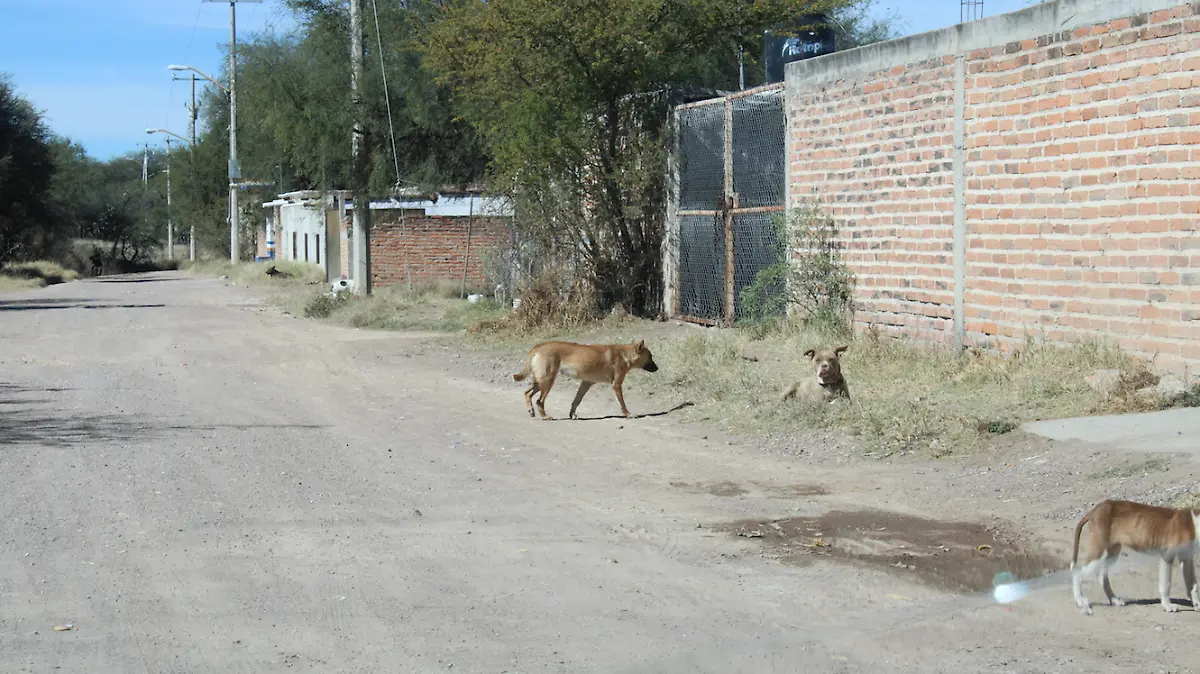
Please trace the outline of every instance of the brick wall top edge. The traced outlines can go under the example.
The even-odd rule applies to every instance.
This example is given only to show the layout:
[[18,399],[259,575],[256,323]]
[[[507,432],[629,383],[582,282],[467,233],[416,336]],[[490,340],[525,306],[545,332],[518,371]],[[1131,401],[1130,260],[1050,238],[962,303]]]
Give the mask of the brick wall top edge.
[[507,227],[511,225],[511,218],[506,216],[476,216],[472,217],[452,215],[424,215],[416,216],[410,215],[406,218],[392,217],[375,218],[372,227],[394,228],[409,226],[426,226],[431,225],[464,227],[473,222],[473,226],[477,228],[484,228]]
[[1003,45],[1110,21],[1185,6],[1192,4],[1178,0],[1050,0],[1020,10],[950,27],[787,64],[785,74],[786,89],[788,96],[819,86],[896,67]]

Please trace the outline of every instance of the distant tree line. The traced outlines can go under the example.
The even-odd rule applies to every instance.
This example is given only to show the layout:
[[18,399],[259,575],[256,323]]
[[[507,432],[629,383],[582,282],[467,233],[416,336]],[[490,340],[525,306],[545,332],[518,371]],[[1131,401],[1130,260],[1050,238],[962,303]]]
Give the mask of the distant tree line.
[[161,246],[164,232],[158,224],[165,222],[165,156],[158,152],[149,154],[150,180],[142,182],[142,154],[133,154],[102,162],[89,157],[80,145],[51,132],[38,110],[17,91],[9,78],[0,74],[0,265],[11,262],[46,258],[66,261],[75,253],[71,245],[75,240],[93,240],[103,245],[105,257],[132,262],[144,261],[155,246]]

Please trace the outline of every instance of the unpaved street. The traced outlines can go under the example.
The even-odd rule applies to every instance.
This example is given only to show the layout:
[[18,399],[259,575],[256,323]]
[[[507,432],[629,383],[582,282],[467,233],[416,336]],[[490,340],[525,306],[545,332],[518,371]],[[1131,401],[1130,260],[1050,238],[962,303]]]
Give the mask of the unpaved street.
[[[0,297],[0,670],[7,672],[699,672],[1200,672],[1195,653],[1200,616],[1188,610],[1169,616],[1155,606],[1152,573],[1115,573],[1117,593],[1150,602],[1115,610],[1103,605],[1094,583],[1095,617],[1079,616],[1061,584],[1009,606],[990,601],[989,576],[1007,564],[1019,572],[1065,567],[1068,522],[1010,522],[991,504],[963,497],[949,481],[921,493],[912,467],[811,461],[677,422],[668,414],[646,418],[542,422],[526,417],[518,383],[503,384],[420,336],[346,330],[281,315],[245,289],[171,273],[83,281]],[[617,408],[610,391],[597,388],[585,400],[580,413],[605,417]],[[562,417],[574,387],[560,383],[548,406]],[[652,401],[626,393],[632,412],[663,412]],[[1037,503],[1011,504],[1014,513],[1037,513]],[[1000,513],[1003,532],[985,531]],[[793,517],[777,530],[767,521]]]

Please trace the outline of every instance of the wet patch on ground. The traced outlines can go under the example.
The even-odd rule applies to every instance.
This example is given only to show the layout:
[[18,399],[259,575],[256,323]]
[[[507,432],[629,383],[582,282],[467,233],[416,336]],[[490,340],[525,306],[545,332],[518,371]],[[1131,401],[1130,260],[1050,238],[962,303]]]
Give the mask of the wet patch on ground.
[[695,482],[672,481],[669,485],[694,493],[707,493],[715,496],[730,497],[740,496],[748,493],[748,490],[737,484],[729,481]]
[[[750,489],[730,481],[693,482],[675,481],[670,481],[671,486],[694,493],[702,493],[724,497],[736,497],[750,493]],[[827,495],[829,490],[819,485],[809,484],[785,484],[781,485],[766,483],[754,482],[755,487],[770,496],[781,498],[797,498]]]
[[1066,565],[1040,546],[1018,542],[1018,538],[979,524],[941,521],[882,511],[832,511],[817,517],[799,517],[774,520],[746,520],[720,525],[714,528],[734,536],[755,539],[773,555],[785,563],[806,565],[821,559],[857,564],[894,573],[940,589],[957,592],[973,592],[991,589],[996,575],[1007,571],[1018,579],[1032,578],[1061,569]]
[[828,495],[829,491],[824,487],[820,485],[810,484],[790,484],[778,485],[766,483],[755,483],[759,488],[773,496],[783,498],[797,498],[813,496],[821,496]]

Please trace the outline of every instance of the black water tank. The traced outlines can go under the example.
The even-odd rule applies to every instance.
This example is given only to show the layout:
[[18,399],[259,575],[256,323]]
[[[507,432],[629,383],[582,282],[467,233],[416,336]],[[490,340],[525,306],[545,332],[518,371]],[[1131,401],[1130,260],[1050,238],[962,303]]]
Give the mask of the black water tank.
[[836,40],[834,31],[823,15],[803,16],[790,26],[779,31],[764,31],[764,52],[765,80],[767,84],[784,81],[785,65],[790,62],[802,60],[834,52],[836,48]]

